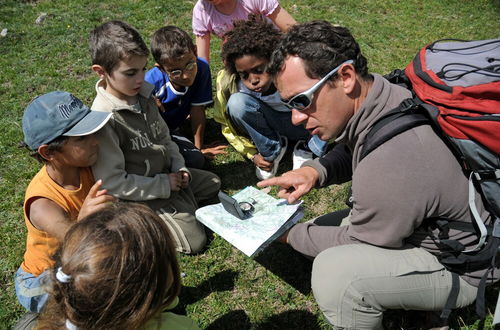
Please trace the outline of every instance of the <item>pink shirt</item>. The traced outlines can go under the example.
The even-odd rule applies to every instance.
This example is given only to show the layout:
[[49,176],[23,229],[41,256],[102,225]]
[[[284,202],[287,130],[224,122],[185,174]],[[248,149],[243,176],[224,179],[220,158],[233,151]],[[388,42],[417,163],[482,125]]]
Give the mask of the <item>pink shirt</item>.
[[226,15],[221,13],[209,2],[202,0],[198,0],[193,10],[192,25],[193,33],[197,36],[203,36],[208,33],[212,33],[220,37],[222,37],[225,33],[231,29],[233,25],[233,21],[243,19],[245,21],[250,13],[260,14],[264,16],[270,16],[279,5],[278,0],[236,0],[237,4],[235,9],[231,15]]

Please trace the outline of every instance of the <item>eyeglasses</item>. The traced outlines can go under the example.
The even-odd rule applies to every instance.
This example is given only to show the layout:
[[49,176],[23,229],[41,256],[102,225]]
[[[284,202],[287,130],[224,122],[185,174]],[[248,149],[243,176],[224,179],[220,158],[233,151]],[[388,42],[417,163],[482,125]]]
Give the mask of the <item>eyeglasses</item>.
[[190,72],[194,70],[197,66],[197,65],[196,61],[192,61],[187,64],[186,65],[183,69],[178,69],[170,71],[167,70],[167,73],[173,78],[178,78],[185,72]]
[[309,89],[290,98],[289,100],[281,99],[282,104],[291,110],[295,109],[299,111],[303,111],[311,105],[313,101],[315,92],[332,76],[345,64],[351,64],[355,62],[352,60],[347,60],[335,68],[310,88]]

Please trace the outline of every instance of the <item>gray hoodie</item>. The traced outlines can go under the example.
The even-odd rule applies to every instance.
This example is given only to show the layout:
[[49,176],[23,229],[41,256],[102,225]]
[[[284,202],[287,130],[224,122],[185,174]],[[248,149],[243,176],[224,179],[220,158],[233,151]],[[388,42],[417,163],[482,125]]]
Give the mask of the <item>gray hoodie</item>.
[[158,199],[168,199],[171,193],[168,173],[174,173],[180,170],[189,172],[179,151],[177,146],[171,139],[168,127],[160,115],[156,104],[152,97],[153,86],[148,83],[144,82],[139,93],[139,103],[132,106],[105,91],[106,84],[104,80],[99,80],[96,85],[96,97],[91,108],[98,111],[112,112],[113,116],[103,129],[99,131],[97,136],[100,143],[98,160],[92,168],[95,178],[103,180],[103,185],[112,195],[124,200],[143,201]]

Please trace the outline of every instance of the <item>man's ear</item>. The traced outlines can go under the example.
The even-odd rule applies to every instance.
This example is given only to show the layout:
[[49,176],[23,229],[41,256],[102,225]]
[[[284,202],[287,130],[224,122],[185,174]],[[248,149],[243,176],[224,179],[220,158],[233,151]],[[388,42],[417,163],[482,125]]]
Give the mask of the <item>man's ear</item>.
[[47,144],[43,144],[38,147],[37,151],[41,157],[48,161],[51,161],[53,158],[53,151],[51,151],[50,152],[49,147]]
[[106,78],[105,77],[106,70],[100,65],[95,64],[90,68],[102,79]]
[[339,80],[338,86],[344,89],[345,94],[350,94],[354,91],[355,85],[356,87],[357,77],[356,72],[353,65],[351,64],[345,64],[340,68],[338,72]]

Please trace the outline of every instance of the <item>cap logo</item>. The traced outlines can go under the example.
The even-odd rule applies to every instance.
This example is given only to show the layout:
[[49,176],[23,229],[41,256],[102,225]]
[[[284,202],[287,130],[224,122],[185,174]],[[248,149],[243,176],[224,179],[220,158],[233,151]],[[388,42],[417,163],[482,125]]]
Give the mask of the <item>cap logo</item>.
[[58,105],[58,109],[59,111],[61,116],[67,119],[70,118],[72,112],[75,110],[81,109],[83,107],[83,103],[78,99],[71,95],[71,97],[72,101],[68,104],[62,104]]

